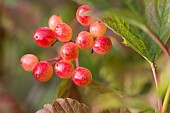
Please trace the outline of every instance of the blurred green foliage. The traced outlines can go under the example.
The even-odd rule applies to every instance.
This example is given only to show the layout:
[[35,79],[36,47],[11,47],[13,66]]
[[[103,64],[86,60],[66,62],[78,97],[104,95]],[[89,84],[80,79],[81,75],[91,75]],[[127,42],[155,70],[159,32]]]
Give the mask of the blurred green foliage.
[[[39,48],[34,42],[32,38],[35,29],[42,26],[48,26],[48,20],[51,15],[57,13],[63,18],[63,21],[70,25],[74,30],[73,40],[80,31],[89,29],[87,27],[83,27],[76,21],[75,16],[76,11],[79,5],[78,3],[89,3],[94,5],[98,10],[96,11],[104,10],[108,7],[113,6],[118,9],[122,8],[129,9],[135,13],[133,14],[139,13],[144,14],[143,3],[139,0],[98,0],[91,1],[75,0],[71,1],[65,0],[2,0],[0,3],[0,93],[8,96],[14,99],[11,103],[17,103],[15,107],[11,111],[2,113],[11,113],[19,108],[21,113],[33,113],[38,110],[41,109],[44,104],[53,102],[56,98],[63,97],[63,98],[70,97],[87,104],[92,110],[99,110],[101,109],[106,112],[130,111],[134,113],[142,112],[143,113],[152,113],[154,108],[156,107],[156,103],[157,93],[155,89],[154,81],[150,67],[143,57],[142,57],[136,52],[130,48],[122,44],[123,40],[119,36],[108,29],[107,35],[112,39],[113,45],[113,50],[106,55],[98,55],[94,53],[92,55],[91,50],[85,51],[80,50],[79,61],[81,66],[83,66],[91,70],[94,80],[103,83],[101,84],[96,83],[84,88],[80,88],[76,86],[69,80],[63,80],[54,75],[54,77],[49,81],[45,83],[40,83],[34,79],[30,72],[25,72],[20,66],[20,59],[24,54],[29,53],[35,54],[37,56],[42,60],[50,59],[57,56],[59,50],[62,44],[58,42],[53,46],[49,48]],[[169,63],[163,54],[156,60],[158,72],[160,78],[159,95],[163,98],[170,79]],[[0,94],[0,104],[2,102],[7,103],[7,101],[2,101]],[[94,105],[98,105],[99,109]],[[135,15],[131,15],[132,18]],[[169,48],[169,43],[167,45]],[[127,107],[130,109],[125,109]]]

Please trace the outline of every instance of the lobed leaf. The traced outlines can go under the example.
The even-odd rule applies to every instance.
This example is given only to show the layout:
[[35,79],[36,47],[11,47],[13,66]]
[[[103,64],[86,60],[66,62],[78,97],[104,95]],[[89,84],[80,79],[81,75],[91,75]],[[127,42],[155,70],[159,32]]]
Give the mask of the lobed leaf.
[[85,104],[81,103],[74,99],[69,98],[63,99],[64,98],[59,98],[55,100],[53,104],[45,104],[43,109],[40,110],[35,113],[89,113],[90,111],[89,109]]

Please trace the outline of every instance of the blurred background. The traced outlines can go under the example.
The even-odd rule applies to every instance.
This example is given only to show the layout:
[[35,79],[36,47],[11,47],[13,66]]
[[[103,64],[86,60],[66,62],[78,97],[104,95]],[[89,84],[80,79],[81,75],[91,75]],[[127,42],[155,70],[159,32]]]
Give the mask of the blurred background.
[[[73,29],[73,40],[80,31],[89,29],[87,27],[83,27],[79,24],[75,18],[75,14],[77,9],[79,5],[75,2],[70,0],[1,0],[0,3],[0,113],[33,113],[42,108],[44,104],[48,103],[52,103],[57,97],[58,86],[65,80],[61,80],[54,74],[53,78],[49,81],[45,83],[41,83],[35,80],[30,72],[27,72],[22,69],[20,65],[20,58],[25,54],[29,53],[34,54],[42,60],[46,60],[57,56],[59,50],[62,44],[58,42],[53,46],[49,48],[41,48],[36,45],[33,40],[32,36],[35,30],[40,27],[44,26],[48,26],[48,20],[51,15],[58,13],[62,17],[64,22],[70,25]],[[102,83],[106,86],[113,89],[120,91],[124,94],[130,96],[142,96],[147,101],[155,96],[155,89],[154,82],[151,69],[149,65],[140,55],[130,48],[123,45],[121,38],[109,30],[108,29],[107,35],[112,39],[113,45],[113,50],[106,55],[91,54],[91,50],[85,51],[80,50],[79,61],[80,59],[80,65],[90,69],[93,74],[93,79]],[[160,87],[160,93],[161,97],[165,92],[166,88],[170,80],[169,73],[170,64],[166,61],[167,59],[161,54],[156,62],[158,65],[158,72],[161,77]],[[74,98],[75,98],[89,105],[90,105],[90,99],[83,97],[83,95],[92,96],[88,93],[87,95],[88,88],[78,88],[78,90],[83,90],[82,93],[84,94],[74,94]],[[114,2],[109,1],[115,6],[119,7],[123,7],[126,5],[124,3],[118,0],[114,0]],[[154,101],[150,101],[150,104],[155,103]],[[141,1],[137,3],[141,6]]]

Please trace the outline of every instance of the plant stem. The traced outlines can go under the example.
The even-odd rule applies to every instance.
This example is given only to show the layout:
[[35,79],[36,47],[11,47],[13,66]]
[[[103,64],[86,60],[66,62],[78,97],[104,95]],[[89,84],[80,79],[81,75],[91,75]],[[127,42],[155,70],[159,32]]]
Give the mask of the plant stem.
[[76,61],[76,67],[79,67],[79,61],[77,56]]
[[57,56],[57,57],[46,60],[48,62],[52,62],[59,61],[61,58],[61,56]]
[[[150,35],[150,36],[159,46],[162,50],[169,60],[170,60],[170,53],[168,49],[159,38],[152,30],[148,28],[149,29],[145,31]],[[163,100],[163,105],[161,111],[161,113],[166,113],[167,109],[170,96],[170,83],[166,92],[164,102]]]
[[[153,62],[149,62],[153,73],[155,83],[157,92],[158,94],[158,85],[159,81],[157,72],[155,63]],[[162,107],[162,102],[161,98],[158,98],[157,102],[158,110],[161,111]]]
[[158,89],[158,77],[155,63],[153,62],[149,62],[153,73],[155,83],[156,87],[157,91]]
[[170,83],[166,92],[165,98],[164,99],[163,106],[161,112],[162,113],[166,113],[167,110],[170,97]]
[[54,62],[55,60],[55,58],[52,58],[45,61],[49,62]]
[[56,57],[55,56],[55,61],[58,61],[62,59],[60,55]]

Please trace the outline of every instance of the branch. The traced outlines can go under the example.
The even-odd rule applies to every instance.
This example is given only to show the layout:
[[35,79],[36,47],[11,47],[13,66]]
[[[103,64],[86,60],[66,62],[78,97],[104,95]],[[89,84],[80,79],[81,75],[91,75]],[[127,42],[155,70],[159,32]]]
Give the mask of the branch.
[[[159,46],[162,50],[169,60],[170,60],[170,53],[168,49],[159,38],[152,30],[148,28],[147,31],[145,28],[145,30],[149,35]],[[163,105],[161,109],[161,113],[166,113],[167,109],[170,96],[170,83],[166,92],[164,102],[163,100]],[[154,78],[157,79],[156,75]]]
[[[149,62],[153,73],[155,83],[157,92],[158,94],[158,82],[159,84],[158,76],[155,63],[153,62]],[[160,110],[161,112],[162,106],[162,102],[161,98],[158,97],[157,104],[159,112]]]

